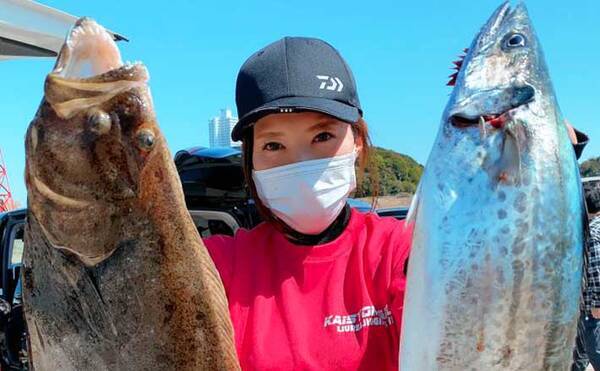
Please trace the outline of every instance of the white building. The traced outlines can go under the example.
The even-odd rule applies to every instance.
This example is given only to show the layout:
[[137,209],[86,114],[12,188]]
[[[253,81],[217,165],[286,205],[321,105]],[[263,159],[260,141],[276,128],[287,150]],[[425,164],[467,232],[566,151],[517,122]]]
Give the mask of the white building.
[[231,109],[220,109],[220,115],[209,120],[209,141],[210,147],[238,147],[242,144],[239,142],[233,142],[231,139],[231,133],[239,118],[233,116]]

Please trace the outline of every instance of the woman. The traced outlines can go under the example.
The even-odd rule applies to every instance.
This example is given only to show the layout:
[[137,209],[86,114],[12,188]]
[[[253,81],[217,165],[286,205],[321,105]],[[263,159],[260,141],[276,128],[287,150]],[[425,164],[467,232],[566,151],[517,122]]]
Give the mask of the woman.
[[400,221],[352,211],[345,202],[356,186],[355,161],[364,169],[370,148],[367,126],[364,122],[353,76],[347,64],[333,47],[318,39],[288,37],[273,43],[251,56],[241,68],[237,79],[236,102],[240,119],[232,133],[233,139],[242,141],[247,180],[265,222],[251,230],[240,230],[234,237],[216,236],[204,240],[226,288],[239,358],[243,369],[319,370],[341,369],[398,370],[398,349],[405,282],[404,269],[410,246],[410,231]]

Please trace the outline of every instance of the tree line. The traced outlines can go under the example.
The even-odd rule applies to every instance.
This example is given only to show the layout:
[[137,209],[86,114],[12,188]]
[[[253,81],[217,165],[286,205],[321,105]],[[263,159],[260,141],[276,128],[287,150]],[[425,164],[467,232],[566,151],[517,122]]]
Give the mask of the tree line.
[[420,178],[423,172],[423,166],[418,163],[412,158],[406,155],[398,153],[394,151],[378,147],[374,147],[371,153],[368,165],[363,173],[357,170],[358,178],[358,183],[355,197],[359,198],[372,196],[376,190],[379,196],[397,195],[403,193],[414,193]]

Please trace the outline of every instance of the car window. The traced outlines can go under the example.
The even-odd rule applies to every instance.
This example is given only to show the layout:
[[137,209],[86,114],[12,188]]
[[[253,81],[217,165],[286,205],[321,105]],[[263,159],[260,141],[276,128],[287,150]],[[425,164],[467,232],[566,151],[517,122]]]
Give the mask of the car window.
[[23,251],[24,245],[24,228],[21,224],[21,226],[14,227],[11,232],[11,236],[9,245],[10,249],[10,266],[20,265],[22,260]]
[[225,212],[209,210],[190,210],[190,213],[195,224],[202,238],[206,238],[212,235],[219,234],[233,236],[235,232],[239,227],[237,220],[232,216]]

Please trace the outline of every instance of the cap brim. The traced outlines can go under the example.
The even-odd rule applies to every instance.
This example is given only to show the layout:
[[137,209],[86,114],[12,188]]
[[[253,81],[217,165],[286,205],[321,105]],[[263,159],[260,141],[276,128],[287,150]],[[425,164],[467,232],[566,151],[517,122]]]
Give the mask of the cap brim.
[[268,114],[280,112],[282,108],[291,108],[295,111],[313,111],[327,114],[345,122],[352,123],[356,123],[362,115],[361,111],[357,108],[348,104],[325,98],[311,97],[287,97],[275,100],[253,110],[241,118],[235,126],[231,134],[233,141],[237,141],[241,140],[245,129],[251,124],[260,118]]

